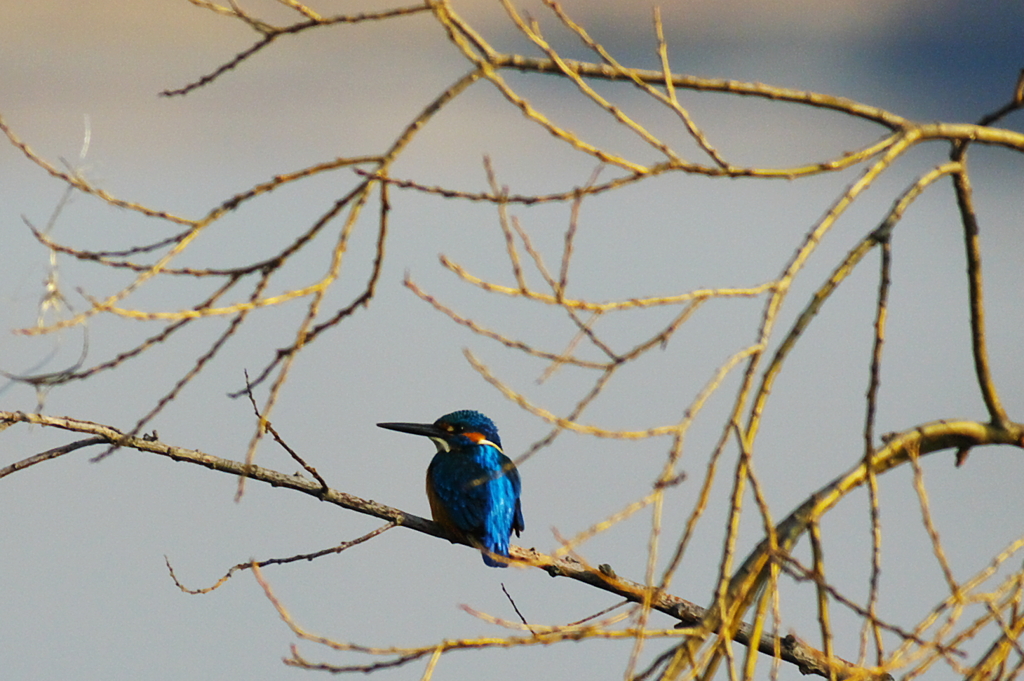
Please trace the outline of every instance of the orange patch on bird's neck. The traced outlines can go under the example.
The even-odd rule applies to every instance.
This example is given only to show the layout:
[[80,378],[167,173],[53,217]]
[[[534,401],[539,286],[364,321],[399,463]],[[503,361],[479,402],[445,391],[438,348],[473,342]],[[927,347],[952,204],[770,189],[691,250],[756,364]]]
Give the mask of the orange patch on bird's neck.
[[472,442],[478,445],[490,445],[499,451],[502,451],[500,447],[494,443],[486,439],[484,435],[478,432],[467,432],[462,434]]

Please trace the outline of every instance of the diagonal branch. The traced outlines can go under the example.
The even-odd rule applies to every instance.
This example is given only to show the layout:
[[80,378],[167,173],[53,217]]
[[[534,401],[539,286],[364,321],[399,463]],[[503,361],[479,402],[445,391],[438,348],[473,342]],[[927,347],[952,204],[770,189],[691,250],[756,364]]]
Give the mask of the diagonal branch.
[[[330,488],[325,490],[319,482],[254,465],[222,458],[199,451],[172,446],[150,437],[138,437],[125,434],[111,426],[64,417],[55,417],[29,413],[0,411],[0,430],[16,423],[25,423],[90,434],[94,437],[63,448],[61,453],[92,444],[106,444],[164,456],[175,461],[191,463],[213,470],[247,478],[309,495],[343,508],[382,519],[429,535],[468,545],[465,541],[449,536],[434,522],[385,505]],[[691,627],[705,624],[714,613],[673,595],[618,576],[610,566],[590,567],[571,558],[556,558],[534,550],[513,546],[510,554],[517,565],[540,568],[553,577],[566,577],[638,603],[647,602],[651,608],[679,620],[679,627]],[[756,649],[767,655],[775,655],[778,650],[783,660],[798,666],[802,673],[828,677],[831,669],[839,680],[857,676],[863,678],[866,671],[846,662],[835,672],[836,658],[832,658],[832,666],[822,663],[823,653],[801,643],[793,635],[780,639],[770,635],[762,635],[756,638]],[[732,638],[741,644],[751,645],[752,628],[740,622],[732,632]],[[994,437],[999,434],[992,427],[981,424],[966,424],[981,429]],[[788,519],[779,526],[780,541],[787,524],[795,521]],[[1024,426],[1015,426],[1018,439],[1024,437]],[[759,552],[755,551],[747,563],[759,561]],[[991,444],[976,436],[974,444]],[[933,451],[922,445],[921,452]],[[804,518],[799,509],[794,515]]]

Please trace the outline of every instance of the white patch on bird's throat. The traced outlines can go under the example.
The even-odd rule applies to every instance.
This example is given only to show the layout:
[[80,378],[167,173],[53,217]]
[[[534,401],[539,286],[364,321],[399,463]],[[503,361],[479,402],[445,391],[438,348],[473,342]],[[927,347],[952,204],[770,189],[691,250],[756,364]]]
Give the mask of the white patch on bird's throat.
[[430,440],[435,444],[438,453],[446,452],[450,451],[448,443],[442,438],[434,437],[430,437]]

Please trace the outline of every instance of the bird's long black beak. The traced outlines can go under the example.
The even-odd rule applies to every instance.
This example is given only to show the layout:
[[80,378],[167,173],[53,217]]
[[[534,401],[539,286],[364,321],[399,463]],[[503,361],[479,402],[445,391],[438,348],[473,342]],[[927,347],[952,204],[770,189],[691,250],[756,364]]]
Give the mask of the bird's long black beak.
[[440,428],[433,424],[399,423],[378,423],[377,426],[382,428],[405,433],[443,439],[447,433]]

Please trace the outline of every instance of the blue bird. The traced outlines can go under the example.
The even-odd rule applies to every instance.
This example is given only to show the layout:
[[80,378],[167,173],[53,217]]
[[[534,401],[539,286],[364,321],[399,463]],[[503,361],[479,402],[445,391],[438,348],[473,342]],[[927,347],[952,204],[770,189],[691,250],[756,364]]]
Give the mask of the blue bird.
[[507,563],[494,556],[509,556],[509,543],[512,530],[518,536],[525,526],[520,501],[521,484],[519,473],[511,460],[503,453],[496,426],[489,418],[477,411],[461,410],[443,416],[432,424],[398,423],[377,423],[382,428],[429,437],[438,449],[427,470],[426,489],[433,519],[451,534],[483,550],[483,561],[490,567],[507,567]]

